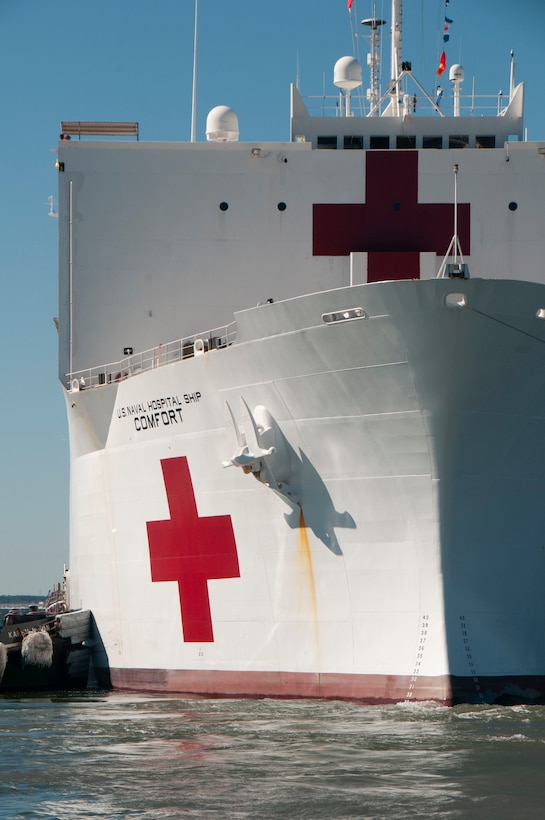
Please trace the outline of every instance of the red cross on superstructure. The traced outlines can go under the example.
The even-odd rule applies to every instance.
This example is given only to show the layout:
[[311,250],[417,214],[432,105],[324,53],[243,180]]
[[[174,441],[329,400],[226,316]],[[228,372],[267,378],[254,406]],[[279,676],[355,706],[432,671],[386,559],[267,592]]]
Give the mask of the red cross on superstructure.
[[208,588],[208,580],[240,577],[236,543],[230,516],[226,515],[199,518],[187,458],[177,457],[161,461],[164,480],[171,518],[167,520],[147,522],[152,581],[177,581],[179,593],[184,642],[212,642],[214,638]]
[[[419,203],[418,198],[418,152],[409,150],[381,151],[366,151],[365,204],[314,204],[313,209],[313,255],[346,256],[353,252],[368,252],[368,282],[390,279],[420,278],[419,252],[432,251],[442,257],[447,253],[454,231],[454,205],[450,203]],[[470,204],[458,204],[458,232],[463,254],[470,254]]]

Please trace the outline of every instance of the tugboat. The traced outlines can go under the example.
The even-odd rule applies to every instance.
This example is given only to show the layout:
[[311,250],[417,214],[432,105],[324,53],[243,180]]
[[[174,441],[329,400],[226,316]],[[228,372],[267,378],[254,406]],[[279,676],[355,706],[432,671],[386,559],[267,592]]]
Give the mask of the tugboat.
[[84,689],[88,686],[91,650],[94,643],[91,639],[92,618],[89,610],[69,611],[65,597],[65,589],[58,585],[48,597],[43,608],[33,603],[25,613],[21,608],[14,607],[5,615],[0,628],[0,692],[17,691]]

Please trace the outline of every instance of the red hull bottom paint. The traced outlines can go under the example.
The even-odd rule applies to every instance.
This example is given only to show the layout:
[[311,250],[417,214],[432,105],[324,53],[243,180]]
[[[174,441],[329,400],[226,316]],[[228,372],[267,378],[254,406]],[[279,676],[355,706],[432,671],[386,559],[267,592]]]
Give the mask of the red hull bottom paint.
[[210,672],[146,669],[111,669],[111,681],[114,689],[211,697],[292,698],[309,698],[357,701],[369,704],[381,704],[411,701],[430,701],[449,706],[459,703],[500,703],[505,704],[545,702],[545,676],[479,677],[477,686],[474,678],[453,676],[419,677],[416,682],[411,681],[411,676],[290,673],[209,671]]
[[450,685],[447,677],[420,677],[417,683],[411,683],[411,676],[381,675],[354,675],[329,673],[323,674],[276,672],[187,671],[141,669],[110,669],[113,688],[143,691],[186,694],[213,697],[292,698],[307,698],[349,700],[372,704],[394,703],[407,700],[432,701],[445,705],[450,703]]

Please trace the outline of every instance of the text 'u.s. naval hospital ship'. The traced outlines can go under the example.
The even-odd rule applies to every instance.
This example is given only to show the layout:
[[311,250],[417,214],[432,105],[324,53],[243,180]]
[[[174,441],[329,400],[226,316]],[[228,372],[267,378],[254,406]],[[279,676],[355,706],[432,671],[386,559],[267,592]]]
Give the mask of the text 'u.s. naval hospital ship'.
[[512,58],[510,94],[487,100],[484,113],[475,95],[463,96],[463,69],[440,56],[446,89],[427,94],[401,55],[401,0],[392,0],[391,82],[383,95],[377,82],[381,25],[375,14],[364,21],[370,42],[370,90],[356,98],[363,71],[357,59],[343,56],[334,67],[335,98],[329,116],[325,97],[314,101],[321,115],[313,116],[296,87],[291,89],[291,136],[289,142],[240,142],[236,113],[223,105],[210,111],[204,142],[141,143],[136,123],[63,122],[58,150],[60,257],[60,377],[66,396],[71,448],[71,605],[91,609],[105,645],[112,684],[117,688],[229,696],[329,697],[375,702],[431,699],[441,703],[539,700],[545,696],[545,143],[523,141],[523,84],[516,85]]

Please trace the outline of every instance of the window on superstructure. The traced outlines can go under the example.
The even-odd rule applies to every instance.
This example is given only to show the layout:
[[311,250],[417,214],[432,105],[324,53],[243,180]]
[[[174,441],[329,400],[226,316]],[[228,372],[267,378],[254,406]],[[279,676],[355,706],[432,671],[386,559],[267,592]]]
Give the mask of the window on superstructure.
[[423,136],[423,149],[442,149],[442,136]]
[[476,136],[476,148],[491,149],[496,148],[496,141],[495,136]]
[[411,136],[401,135],[396,138],[396,145],[397,149],[416,149],[416,136]]
[[388,136],[370,136],[370,149],[389,149],[390,145],[390,140]]
[[363,136],[344,136],[344,149],[363,149]]
[[318,136],[317,141],[317,145],[318,149],[337,149],[337,136]]
[[469,147],[469,135],[450,135],[449,138],[449,149],[464,149]]

